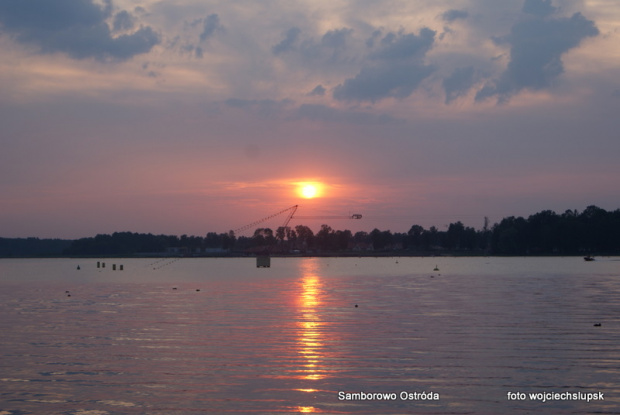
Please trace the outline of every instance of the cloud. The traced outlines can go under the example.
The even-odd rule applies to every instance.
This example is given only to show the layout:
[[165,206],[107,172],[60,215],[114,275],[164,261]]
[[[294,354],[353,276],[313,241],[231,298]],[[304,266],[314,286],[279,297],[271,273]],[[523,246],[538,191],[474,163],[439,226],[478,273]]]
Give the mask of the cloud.
[[545,17],[550,15],[555,12],[556,8],[551,5],[551,0],[525,0],[522,11],[525,13],[535,15],[541,17]]
[[326,90],[322,85],[318,85],[307,95],[312,96],[324,96],[326,91]]
[[468,12],[463,10],[452,9],[447,11],[442,14],[442,18],[443,20],[448,22],[452,22],[458,19],[464,19],[468,17],[469,13]]
[[335,88],[333,95],[335,99],[343,101],[367,101],[374,102],[388,97],[403,98],[407,97],[418,87],[421,82],[435,71],[435,66],[424,64],[424,57],[433,45],[436,32],[424,27],[418,35],[411,33],[388,33],[381,40],[378,48],[370,53],[368,62],[355,77],[347,79]]
[[493,96],[497,96],[500,102],[506,101],[513,95],[524,89],[540,90],[551,86],[554,80],[560,76],[564,71],[562,55],[579,45],[584,38],[597,36],[599,32],[593,21],[586,19],[581,13],[575,13],[571,18],[548,18],[541,15],[550,11],[550,3],[545,1],[526,1],[525,5],[531,14],[525,16],[513,26],[509,35],[503,38],[498,39],[496,43],[505,43],[510,45],[510,60],[507,68],[499,78],[485,85],[476,95],[476,100],[480,101]]
[[352,29],[344,28],[342,29],[330,30],[324,34],[321,40],[321,44],[324,46],[336,49],[345,47],[346,42],[346,38],[351,32],[352,34]]
[[[126,60],[136,55],[148,52],[154,46],[160,42],[159,37],[150,26],[142,27],[134,33],[113,37],[106,21],[112,11],[111,0],[104,1],[104,7],[100,7],[91,0],[32,0],[28,1],[14,0],[2,0],[0,4],[0,22],[5,32],[11,34],[18,42],[38,45],[43,53],[63,52],[76,59],[95,58],[101,60],[108,58]],[[128,22],[125,15],[117,16],[119,25],[126,25]]]
[[475,81],[474,76],[475,72],[473,66],[456,68],[451,75],[443,80],[443,87],[446,93],[445,103],[448,104],[457,98],[466,94],[472,87]]
[[134,25],[134,19],[132,15],[126,11],[123,10],[114,16],[113,29],[115,31],[121,31],[133,29]]
[[285,34],[285,38],[281,42],[271,48],[274,55],[278,55],[284,53],[293,49],[295,45],[298,40],[302,30],[296,27],[291,27]]
[[219,16],[216,14],[211,14],[204,19],[203,20],[203,30],[200,36],[200,41],[204,42],[206,40],[210,38],[218,31],[224,30],[220,22]]

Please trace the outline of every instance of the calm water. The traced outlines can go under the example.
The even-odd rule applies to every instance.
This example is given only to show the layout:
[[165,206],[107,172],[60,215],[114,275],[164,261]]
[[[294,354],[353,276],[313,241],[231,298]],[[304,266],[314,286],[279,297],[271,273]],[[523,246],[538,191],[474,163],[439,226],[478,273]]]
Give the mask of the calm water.
[[[580,258],[414,258],[286,259],[274,258],[270,269],[257,269],[253,259],[185,259],[170,262],[145,259],[106,259],[106,269],[96,269],[96,259],[24,260],[0,260],[0,414],[250,414],[375,414],[620,413],[620,258],[601,258],[588,264]],[[388,393],[387,400],[347,399],[352,394]],[[543,403],[530,393],[565,393]],[[602,396],[605,400],[557,400],[568,395],[573,397]],[[123,271],[112,271],[113,263],[125,265]]]

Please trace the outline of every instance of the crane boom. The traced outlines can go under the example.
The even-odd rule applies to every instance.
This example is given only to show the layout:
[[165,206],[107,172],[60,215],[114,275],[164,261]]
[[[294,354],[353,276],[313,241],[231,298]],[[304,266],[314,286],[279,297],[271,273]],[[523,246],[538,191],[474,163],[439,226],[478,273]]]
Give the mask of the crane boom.
[[238,228],[233,231],[236,234],[240,232],[243,232],[256,226],[262,223],[286,213],[286,217],[284,223],[282,227],[286,228],[292,219],[362,219],[362,214],[343,215],[321,216],[295,216],[295,214],[299,206],[300,205],[295,205],[268,216]]
[[283,227],[287,227],[298,207],[298,205],[295,205],[268,216],[241,227],[234,230],[234,233],[242,232],[254,227],[262,223],[285,213],[288,212]]

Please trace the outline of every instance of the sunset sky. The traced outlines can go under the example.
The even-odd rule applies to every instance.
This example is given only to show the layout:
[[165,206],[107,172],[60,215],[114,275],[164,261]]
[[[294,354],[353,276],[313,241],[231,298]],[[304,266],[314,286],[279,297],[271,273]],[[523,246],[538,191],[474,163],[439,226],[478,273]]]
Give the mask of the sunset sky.
[[[485,215],[493,223],[507,216],[526,216],[548,208],[560,213],[593,205],[612,211],[620,207],[620,5],[617,0],[407,0],[215,1],[193,0],[1,0],[0,9],[0,237],[77,238],[118,231],[197,235],[234,229],[298,203],[300,216],[363,214],[363,220],[292,220],[318,229],[323,222],[337,229],[408,231],[412,224],[442,228],[454,221],[481,229]],[[319,185],[315,198],[305,199],[300,189],[305,182]]]

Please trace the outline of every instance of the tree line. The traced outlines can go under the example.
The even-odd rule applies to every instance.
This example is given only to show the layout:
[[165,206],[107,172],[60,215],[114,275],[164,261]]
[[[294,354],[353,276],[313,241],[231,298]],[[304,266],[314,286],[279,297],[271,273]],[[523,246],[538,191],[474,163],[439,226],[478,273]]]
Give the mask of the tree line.
[[335,230],[324,224],[316,233],[306,226],[272,228],[257,228],[252,236],[237,236],[232,231],[225,233],[208,232],[205,237],[158,235],[120,232],[75,240],[62,252],[66,255],[132,255],[150,253],[177,255],[218,255],[267,252],[280,254],[295,253],[303,254],[380,252],[423,255],[440,253],[506,255],[551,255],[620,254],[620,209],[610,212],[595,206],[589,206],[584,211],[568,210],[561,214],[546,210],[525,218],[510,216],[489,227],[486,220],[482,230],[464,226],[460,221],[449,224],[444,231],[432,226],[428,229],[415,224],[405,233],[374,229],[370,232],[361,231],[353,233],[349,230]]

